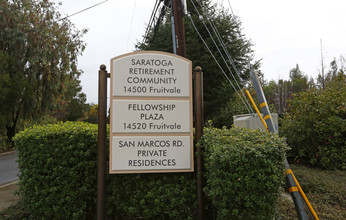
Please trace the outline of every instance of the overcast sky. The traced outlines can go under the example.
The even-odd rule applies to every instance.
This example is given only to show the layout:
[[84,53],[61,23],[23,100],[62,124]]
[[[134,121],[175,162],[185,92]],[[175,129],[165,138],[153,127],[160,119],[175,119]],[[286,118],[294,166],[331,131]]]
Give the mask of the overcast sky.
[[[346,15],[345,11],[346,5],[346,0],[292,0],[288,1],[270,0],[257,1],[253,0],[214,0],[223,4],[225,8],[229,8],[229,2],[235,15],[239,16],[242,23],[243,33],[255,44],[254,48],[256,59],[262,59],[262,71],[267,80],[288,79],[289,71],[298,64],[303,72],[310,77],[316,78],[321,68],[321,39],[324,62],[328,64],[335,58],[339,58],[342,54],[346,59]],[[156,0],[110,0],[102,4],[69,18],[79,30],[85,28],[90,31],[82,38],[87,44],[85,52],[79,59],[78,66],[84,72],[80,78],[83,92],[87,94],[87,102],[98,104],[98,72],[100,64],[105,64],[109,71],[110,59],[116,56],[134,51],[134,45],[137,41],[141,42],[148,22]],[[59,10],[63,16],[75,13],[103,1],[104,0],[54,0],[62,2]]]

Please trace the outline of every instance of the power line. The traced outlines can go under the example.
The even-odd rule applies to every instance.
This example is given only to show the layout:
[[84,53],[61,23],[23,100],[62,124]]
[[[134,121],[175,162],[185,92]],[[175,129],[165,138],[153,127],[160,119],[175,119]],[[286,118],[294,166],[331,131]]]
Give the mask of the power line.
[[[240,72],[236,66],[235,63],[232,58],[230,53],[227,48],[218,31],[211,18],[209,17],[207,12],[203,14],[206,16],[209,23],[213,31],[216,36],[226,55],[230,63],[237,75],[240,81],[242,81],[242,79],[240,75]],[[207,30],[215,45],[223,59],[228,69],[239,89],[240,91],[241,89],[241,87],[239,85],[226,61],[223,56],[214,40],[213,36],[210,33],[207,27],[204,23],[203,21],[202,21]],[[245,96],[244,93],[241,93],[248,107],[252,110],[253,110],[252,107]],[[198,2],[199,4],[203,11],[203,7],[199,1]],[[197,11],[198,12],[197,8],[195,6],[192,1],[192,3]]]
[[[239,80],[242,81],[242,79],[240,75],[240,72],[236,66],[228,50],[217,29],[212,20],[209,16],[208,18],[208,14],[207,11],[204,15],[209,23],[214,33],[222,47],[230,62],[234,70],[238,76]],[[202,21],[207,30],[211,37],[212,38],[214,37],[210,34],[208,29],[204,22],[205,21]],[[197,12],[199,15],[199,13],[195,5],[192,0],[191,1]],[[199,4],[203,11],[203,7],[199,1],[198,2]],[[228,67],[226,60],[225,62]],[[235,81],[237,80],[233,77]],[[229,67],[230,73],[231,71]],[[216,43],[215,46],[217,46]]]
[[[237,93],[239,92],[237,91],[242,89],[241,88],[237,81],[237,80],[232,73],[231,69],[222,53],[219,48],[219,47],[215,41],[215,40],[209,29],[203,20],[202,21],[203,17],[199,12],[193,1],[191,0],[191,2],[199,16],[199,17],[208,33],[215,46],[224,62],[227,68],[234,80],[238,88],[237,90],[231,81],[230,81],[228,77],[227,78],[229,82],[235,90]],[[207,16],[205,15],[214,32],[218,39],[220,44],[221,44],[223,49],[227,55],[235,72],[236,72],[240,80],[241,80],[239,72],[234,63],[226,47],[217,30],[214,24],[212,24],[211,19]],[[250,113],[252,109],[251,105],[249,104],[246,98],[243,93],[241,93],[243,97],[243,98],[238,94],[240,98]],[[222,68],[220,65],[220,67],[225,75],[226,74]]]
[[[243,103],[250,114],[253,113],[251,105],[248,102],[246,98],[242,92],[243,97],[239,94],[241,89],[240,85],[239,85],[237,80],[232,73],[232,71],[222,52],[220,51],[219,47],[215,41],[215,40],[209,29],[203,20],[202,21],[203,16],[199,12],[196,6],[192,0],[191,1],[202,22],[210,36],[219,53],[227,67],[227,68],[234,80],[238,88],[238,90],[228,76],[220,64],[199,32],[191,17],[191,16],[188,12],[188,16],[194,28],[207,49],[221,70],[223,74],[229,83],[233,88]],[[203,15],[208,19],[206,19],[209,23],[214,33],[221,45],[223,50],[226,54],[229,61],[240,80],[242,80],[240,76],[239,71],[236,67],[234,62],[230,55],[230,54],[223,41],[215,26],[207,15]],[[156,1],[146,32],[143,42],[143,44],[146,39],[148,34],[151,29],[156,16],[157,11],[159,7],[159,4],[164,0],[160,0],[160,2]],[[155,25],[154,32],[159,28],[157,27],[160,23],[160,21],[164,15],[165,11],[165,5],[164,5],[162,9],[158,19]],[[199,3],[202,9],[204,7]],[[165,4],[168,1],[165,0]]]
[[[150,16],[149,22],[147,26],[146,31],[143,38],[142,43],[143,45],[153,27],[153,32],[154,36],[156,34],[163,19],[167,11],[167,9],[171,8],[172,2],[171,0],[157,0],[152,11],[151,18]],[[160,8],[160,5],[163,1],[163,4]],[[159,13],[157,12],[160,11],[158,16],[155,14]]]
[[150,17],[145,33],[143,39],[142,44],[144,43],[147,38],[150,31],[155,20],[155,17],[159,7],[161,0],[156,0],[155,4]]
[[130,28],[127,42],[126,47],[126,52],[127,50],[130,39],[132,28],[134,15],[136,4],[136,0],[134,2],[134,3],[131,19]]
[[167,9],[171,8],[172,4],[172,0],[171,2],[170,0],[168,4],[167,2],[169,1],[166,0],[164,1],[164,5],[161,7],[161,11],[158,18],[156,23],[154,27],[154,35],[157,32],[162,20],[163,20],[164,17],[167,11]]
[[[45,28],[45,27],[53,25],[56,22],[58,22],[68,18],[76,15],[86,11],[102,4],[110,0],[105,0],[103,1],[98,3],[84,9],[70,15],[68,15],[55,21],[53,21],[53,23],[46,24],[39,27],[39,29]],[[33,32],[37,30],[38,28],[33,28],[30,30],[21,32],[16,34],[11,37],[8,37],[6,40],[12,39],[16,37],[20,36],[24,34]],[[52,34],[51,34],[46,37],[47,38],[52,36]]]
[[101,2],[100,2],[89,7],[79,11],[70,15],[68,15],[65,17],[58,20],[58,21],[71,17],[86,11],[97,6],[102,4],[110,0],[106,0]]
[[239,94],[239,93],[231,81],[228,76],[223,69],[210,49],[201,35],[191,17],[190,13],[188,13],[188,16],[195,30],[204,44],[207,49],[211,55],[222,72],[225,77],[231,85],[240,98],[247,109],[249,113],[250,115],[251,113],[251,111],[250,110],[244,102],[242,98]]
[[234,16],[233,10],[231,5],[230,0],[228,0],[229,7],[233,16]]

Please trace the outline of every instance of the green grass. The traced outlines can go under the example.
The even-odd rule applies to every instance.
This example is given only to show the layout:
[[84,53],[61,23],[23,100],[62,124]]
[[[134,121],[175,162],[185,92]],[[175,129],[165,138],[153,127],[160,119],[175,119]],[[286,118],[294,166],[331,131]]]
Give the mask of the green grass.
[[[346,171],[330,170],[323,170],[294,164],[296,165],[291,165],[291,168],[312,206],[319,218],[320,219],[330,219],[337,220],[346,219]],[[297,219],[294,204],[288,199],[284,197],[281,197],[278,202],[278,215],[277,219]]]
[[[328,170],[324,170],[298,165],[291,165],[291,167],[302,188],[318,216],[320,220],[339,220],[346,219],[346,171]],[[276,217],[277,220],[294,220],[298,219],[293,202],[290,199],[290,195],[286,196],[281,196],[278,200],[278,205]],[[19,201],[18,204],[10,207],[0,212],[0,219],[20,219],[27,218],[29,215],[24,210],[22,205]],[[313,219],[312,215],[310,219]]]

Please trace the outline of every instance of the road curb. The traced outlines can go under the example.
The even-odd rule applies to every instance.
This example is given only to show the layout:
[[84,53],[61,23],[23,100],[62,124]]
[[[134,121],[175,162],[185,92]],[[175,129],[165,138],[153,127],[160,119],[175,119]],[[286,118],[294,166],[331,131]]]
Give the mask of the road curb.
[[8,182],[1,185],[0,186],[0,190],[4,188],[14,184],[18,184],[19,182],[19,180],[15,180],[15,181]]
[[5,156],[16,153],[16,152],[14,149],[13,151],[9,151],[1,153],[0,152],[0,157],[3,156]]

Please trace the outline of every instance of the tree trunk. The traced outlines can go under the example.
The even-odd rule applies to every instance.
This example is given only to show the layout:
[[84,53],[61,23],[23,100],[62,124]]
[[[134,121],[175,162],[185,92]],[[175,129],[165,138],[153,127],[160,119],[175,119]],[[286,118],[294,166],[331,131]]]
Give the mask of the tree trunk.
[[6,125],[6,130],[7,140],[9,144],[13,149],[14,146],[13,137],[15,136],[16,130],[16,126],[19,116],[19,111],[17,111],[12,119],[12,123],[10,125]]
[[6,125],[6,129],[7,141],[9,145],[13,148],[14,146],[13,138],[15,134],[15,131],[16,125],[14,124],[11,126]]

